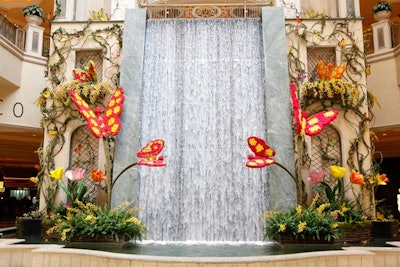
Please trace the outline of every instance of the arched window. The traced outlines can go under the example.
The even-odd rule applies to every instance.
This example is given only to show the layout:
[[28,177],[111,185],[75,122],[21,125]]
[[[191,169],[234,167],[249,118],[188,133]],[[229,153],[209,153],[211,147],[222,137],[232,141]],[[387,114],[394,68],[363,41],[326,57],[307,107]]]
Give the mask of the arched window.
[[88,188],[88,192],[87,195],[91,201],[95,201],[97,196],[97,191],[95,186],[91,179],[91,171],[94,169],[98,169],[98,164],[99,144],[98,139],[93,136],[86,125],[77,128],[73,133],[71,137],[70,156],[69,163],[69,169],[74,169],[78,167],[86,169],[85,176],[83,181]]

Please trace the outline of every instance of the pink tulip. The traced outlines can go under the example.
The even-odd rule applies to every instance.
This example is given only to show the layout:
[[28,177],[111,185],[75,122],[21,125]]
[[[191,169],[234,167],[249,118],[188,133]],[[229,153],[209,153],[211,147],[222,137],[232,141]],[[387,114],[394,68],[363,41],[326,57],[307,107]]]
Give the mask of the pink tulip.
[[84,178],[84,174],[86,170],[78,167],[73,170],[69,170],[65,172],[65,175],[69,180],[74,181],[78,181],[83,179]]
[[318,184],[322,181],[324,177],[324,172],[325,172],[322,168],[319,172],[315,171],[314,171],[310,173],[308,178],[306,179],[310,181],[315,185]]

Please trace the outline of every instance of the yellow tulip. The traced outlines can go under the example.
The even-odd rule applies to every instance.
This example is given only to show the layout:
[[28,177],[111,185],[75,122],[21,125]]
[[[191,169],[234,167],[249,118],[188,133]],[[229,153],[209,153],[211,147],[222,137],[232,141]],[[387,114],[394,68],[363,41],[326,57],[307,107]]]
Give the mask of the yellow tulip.
[[339,179],[343,178],[347,171],[344,167],[337,166],[335,165],[331,165],[330,168],[331,173],[332,177],[337,178],[335,179]]
[[64,172],[64,168],[60,167],[57,167],[55,170],[51,171],[50,172],[50,177],[56,180],[61,180],[63,178]]

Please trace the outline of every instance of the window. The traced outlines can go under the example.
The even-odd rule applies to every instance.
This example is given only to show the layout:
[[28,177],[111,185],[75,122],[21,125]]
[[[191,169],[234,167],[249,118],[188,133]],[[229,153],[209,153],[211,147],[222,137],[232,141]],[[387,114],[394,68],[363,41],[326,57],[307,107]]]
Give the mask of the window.
[[320,60],[322,60],[327,64],[332,62],[335,66],[336,64],[336,54],[335,47],[326,47],[315,46],[311,47],[307,47],[307,65],[308,76],[308,80],[312,81],[318,78],[317,65]]
[[98,82],[102,82],[103,64],[103,58],[102,51],[100,50],[78,50],[80,51],[76,51],[76,59],[75,64],[76,68],[79,68],[83,69],[87,64],[89,60],[92,60],[95,64],[97,74]]
[[88,188],[88,195],[91,200],[95,200],[97,196],[97,192],[95,187],[91,179],[91,171],[94,169],[98,169],[98,162],[99,146],[98,139],[93,136],[90,131],[86,125],[76,128],[71,137],[70,154],[69,165],[69,169],[74,169],[78,167],[86,169],[85,176],[83,181]]

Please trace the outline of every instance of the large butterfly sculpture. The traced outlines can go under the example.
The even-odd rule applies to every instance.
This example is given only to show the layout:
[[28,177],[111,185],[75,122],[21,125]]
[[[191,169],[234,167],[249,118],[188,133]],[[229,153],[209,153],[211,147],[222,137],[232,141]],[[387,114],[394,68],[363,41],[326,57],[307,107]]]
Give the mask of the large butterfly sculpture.
[[247,167],[252,168],[261,168],[276,163],[274,159],[269,157],[273,157],[275,155],[275,151],[269,146],[268,146],[264,140],[258,137],[254,136],[250,136],[247,140],[250,148],[254,153],[256,155],[248,155],[248,160],[246,164]]
[[120,86],[115,92],[110,99],[107,105],[104,113],[103,114],[100,107],[96,107],[94,111],[91,109],[84,99],[73,90],[70,91],[71,98],[79,110],[80,114],[86,121],[91,132],[96,138],[107,137],[107,135],[116,136],[119,131],[121,126],[120,115],[123,109],[124,95],[123,89]]
[[95,65],[93,61],[91,60],[90,59],[84,70],[77,68],[73,70],[73,74],[76,81],[77,80],[81,82],[92,82],[96,83],[97,81],[97,74],[95,69]]
[[295,84],[291,83],[290,85],[292,102],[294,113],[294,117],[297,128],[297,133],[302,136],[305,134],[309,136],[313,136],[317,135],[322,131],[324,127],[328,125],[337,118],[338,114],[338,110],[334,109],[329,111],[323,111],[315,114],[309,117],[307,111],[302,111],[300,105],[297,94],[297,90]]
[[156,140],[149,141],[138,153],[137,151],[137,156],[142,159],[136,164],[141,165],[156,167],[159,167],[166,166],[166,164],[164,161],[164,157],[162,156],[158,156],[159,153],[163,150],[164,146],[164,140],[160,139],[156,139]]
[[327,66],[325,62],[321,60],[321,61],[318,62],[317,69],[319,77],[322,81],[322,79],[328,80],[332,78],[335,79],[340,79],[345,71],[346,70],[346,66],[344,65],[339,65],[335,67],[334,68],[332,63],[329,63]]

